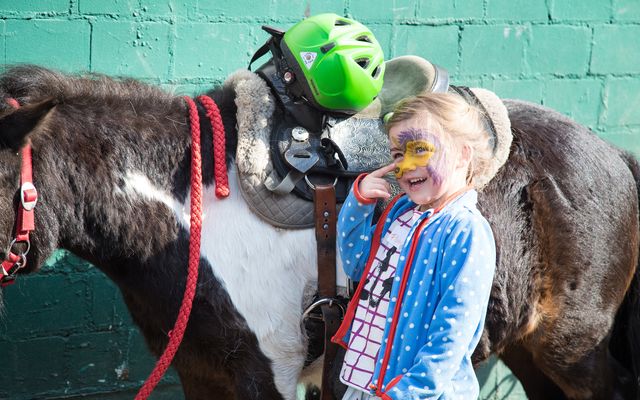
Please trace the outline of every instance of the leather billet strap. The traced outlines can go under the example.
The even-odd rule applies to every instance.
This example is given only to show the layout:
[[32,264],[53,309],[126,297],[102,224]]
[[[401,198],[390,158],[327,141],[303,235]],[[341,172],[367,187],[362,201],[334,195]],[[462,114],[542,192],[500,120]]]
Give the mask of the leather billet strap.
[[317,245],[318,265],[318,294],[320,298],[332,298],[336,296],[336,222],[336,204],[335,189],[334,185],[319,184],[314,186],[315,228]]
[[[314,185],[315,227],[317,245],[318,267],[318,295],[321,299],[325,298],[334,299],[336,295],[336,223],[337,219],[336,200],[336,194],[334,185]],[[324,357],[322,375],[321,400],[333,400],[333,386],[330,375],[337,351],[337,344],[331,342],[331,338],[335,335],[341,321],[342,315],[341,308],[334,302],[330,301],[321,305],[322,316],[324,323]]]

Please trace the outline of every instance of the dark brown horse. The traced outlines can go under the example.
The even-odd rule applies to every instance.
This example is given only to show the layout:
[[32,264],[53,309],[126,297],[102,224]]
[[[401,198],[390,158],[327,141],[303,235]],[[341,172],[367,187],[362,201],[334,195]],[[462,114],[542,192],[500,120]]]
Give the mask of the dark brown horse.
[[[477,363],[497,352],[521,380],[530,398],[627,399],[637,397],[639,305],[638,254],[640,248],[638,198],[640,169],[636,160],[602,141],[590,131],[554,111],[525,102],[507,101],[514,137],[509,160],[480,196],[480,206],[493,227],[498,247],[498,262],[484,335],[474,355]],[[190,143],[186,107],[182,99],[132,80],[115,80],[105,77],[70,77],[37,67],[23,67],[7,71],[0,79],[1,96],[16,98],[24,106],[14,112],[7,106],[0,124],[0,243],[9,244],[14,229],[20,164],[16,151],[29,137],[33,147],[35,183],[40,195],[27,272],[35,271],[56,248],[65,248],[98,266],[118,285],[134,319],[155,355],[162,351],[176,315],[184,287],[188,238],[188,208]],[[198,289],[189,326],[174,363],[188,399],[293,399],[306,352],[306,342],[299,320],[315,283],[314,233],[310,230],[288,231],[274,228],[253,215],[236,189],[234,170],[236,113],[235,92],[228,86],[211,92],[222,111],[227,132],[227,159],[233,196],[220,202],[212,195],[211,134],[203,133],[205,200],[204,235]],[[256,96],[266,95],[256,88]]]

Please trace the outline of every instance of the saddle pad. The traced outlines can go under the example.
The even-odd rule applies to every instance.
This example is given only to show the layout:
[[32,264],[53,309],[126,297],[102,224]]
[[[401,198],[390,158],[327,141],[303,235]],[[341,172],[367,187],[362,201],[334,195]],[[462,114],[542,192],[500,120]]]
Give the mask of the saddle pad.
[[275,110],[275,100],[267,84],[257,75],[249,71],[241,70],[230,76],[223,84],[230,85],[234,90],[236,95],[238,142],[236,153],[236,162],[238,170],[239,185],[244,198],[253,212],[266,221],[277,227],[292,229],[310,228],[314,226],[314,212],[313,203],[302,199],[293,194],[279,195],[268,190],[264,183],[267,178],[275,171],[270,156],[270,145],[269,141],[272,128],[273,114]]

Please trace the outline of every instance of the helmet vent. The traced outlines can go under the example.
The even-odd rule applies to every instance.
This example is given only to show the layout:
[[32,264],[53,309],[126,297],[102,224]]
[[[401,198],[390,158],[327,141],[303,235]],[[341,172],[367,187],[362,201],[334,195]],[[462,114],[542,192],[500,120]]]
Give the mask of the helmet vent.
[[351,22],[349,21],[344,20],[336,19],[334,25],[335,26],[344,26],[351,25]]
[[362,35],[358,37],[357,36],[356,40],[359,41],[363,42],[372,43],[372,42],[371,38],[365,35]]
[[370,60],[366,58],[359,58],[354,61],[362,68],[365,69],[368,67]]
[[373,70],[372,75],[373,78],[376,79],[379,77],[381,70],[381,69],[380,65]]

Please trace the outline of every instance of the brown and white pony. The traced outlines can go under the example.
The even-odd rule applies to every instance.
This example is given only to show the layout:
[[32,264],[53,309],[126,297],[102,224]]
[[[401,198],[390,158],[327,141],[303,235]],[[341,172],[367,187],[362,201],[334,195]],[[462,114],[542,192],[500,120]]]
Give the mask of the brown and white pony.
[[[637,160],[602,141],[587,129],[552,110],[526,102],[506,101],[514,136],[509,160],[480,195],[480,207],[492,225],[498,246],[498,263],[483,337],[474,355],[476,363],[497,352],[522,382],[529,398],[628,399],[637,396],[639,305],[638,254],[640,248],[638,198],[640,171]],[[9,243],[13,234],[18,196],[20,161],[17,151],[29,138],[33,149],[34,180],[40,194],[27,272],[35,272],[55,248],[64,248],[96,265],[118,285],[133,318],[154,354],[160,354],[167,342],[182,297],[186,273],[189,235],[190,141],[187,110],[184,100],[133,80],[116,80],[103,76],[71,77],[31,65],[8,70],[0,79],[1,96],[15,98],[24,106],[15,111],[6,106],[0,122],[0,243]],[[204,214],[199,283],[186,335],[174,361],[187,399],[293,399],[307,350],[300,319],[316,284],[314,231],[273,228],[252,213],[238,191],[234,166],[236,110],[235,93],[227,86],[210,93],[221,109],[227,133],[227,163],[230,173],[231,197],[219,201],[213,194],[211,136],[203,131]]]

